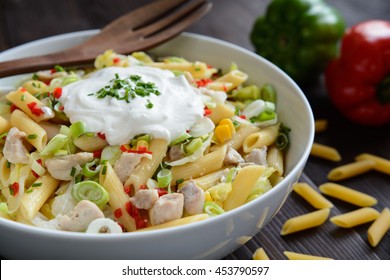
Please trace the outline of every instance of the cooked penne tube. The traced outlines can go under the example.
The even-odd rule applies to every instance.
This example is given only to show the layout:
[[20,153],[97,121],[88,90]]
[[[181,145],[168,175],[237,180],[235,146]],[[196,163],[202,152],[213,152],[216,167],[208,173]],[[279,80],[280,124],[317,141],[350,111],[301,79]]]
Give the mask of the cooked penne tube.
[[317,119],[319,120],[315,120],[315,132],[322,132],[326,130],[328,125],[328,121],[325,119]]
[[330,221],[340,227],[346,228],[350,228],[356,226],[373,221],[379,216],[379,212],[376,210],[372,208],[368,207],[364,207],[347,213],[334,216],[330,219]]
[[303,254],[289,251],[283,251],[284,255],[290,260],[332,260],[334,259],[320,256],[311,255],[307,254]]
[[206,214],[196,214],[198,215],[189,216],[185,217],[175,220],[161,224],[153,226],[139,230],[137,231],[146,231],[160,229],[179,226],[182,225],[184,225],[207,219],[210,217]]
[[250,165],[252,166],[247,166],[240,169],[236,176],[232,184],[232,189],[224,202],[223,207],[224,210],[227,211],[237,208],[239,206],[244,204],[254,185],[265,169],[265,166],[257,165]]
[[46,173],[46,174],[36,180],[24,194],[21,200],[20,209],[23,216],[27,219],[32,219],[38,212],[43,205],[47,200],[54,192],[59,184],[59,180],[54,179],[50,174]]
[[226,145],[231,147],[236,150],[242,149],[241,148],[245,139],[251,134],[260,131],[260,128],[254,126],[243,124],[239,126],[239,127],[236,131],[236,132],[231,139],[222,144],[219,144],[212,146],[211,151],[215,150],[219,148],[223,145]]
[[354,159],[358,161],[365,160],[371,160],[375,162],[375,166],[372,168],[383,173],[390,175],[390,160],[377,156],[370,154],[366,153],[364,153],[359,155]]
[[209,173],[206,175],[199,177],[195,179],[194,180],[197,186],[203,189],[204,191],[220,182],[221,178],[227,171],[230,167],[228,166],[219,170]]
[[163,139],[153,139],[149,145],[149,149],[152,153],[152,158],[151,160],[147,158],[143,158],[140,163],[130,176],[125,183],[125,186],[133,186],[135,191],[139,190],[141,186],[146,185],[147,180],[152,177],[155,172],[165,156],[167,151],[168,145],[167,141]]
[[306,214],[305,214],[291,218],[286,221],[283,226],[280,234],[283,236],[286,235],[311,228],[319,226],[325,222],[329,216],[330,210],[329,208],[325,208]]
[[171,170],[172,172],[172,184],[176,184],[176,181],[181,179],[186,180],[191,178],[194,179],[205,175],[222,168],[224,159],[226,154],[227,148],[226,146],[222,146],[221,148],[206,155],[193,162],[187,163],[183,165],[177,166],[173,166]]
[[86,152],[92,152],[101,150],[108,145],[107,141],[95,135],[91,136],[85,135],[83,135],[74,140],[74,144],[80,149]]
[[384,236],[389,230],[390,228],[390,209],[388,208],[384,208],[378,217],[372,224],[369,228],[368,231],[368,241],[370,245],[374,247],[377,246]]
[[[11,116],[10,122],[12,127],[16,127],[27,135],[27,141],[31,144],[40,152],[47,143],[47,135],[46,131],[27,115],[20,110],[14,110]],[[33,138],[28,137],[30,135],[34,135]]]
[[[236,70],[232,70],[220,77],[213,82],[218,83],[230,83],[230,87],[226,87],[224,91],[229,91],[235,88],[243,83],[248,79],[248,75],[245,73],[237,69]],[[214,83],[210,83],[209,86],[212,87],[212,84]]]
[[1,134],[8,131],[10,129],[10,125],[9,121],[1,116],[0,117],[0,134]]
[[315,189],[308,184],[306,183],[296,183],[293,188],[295,192],[301,196],[302,197],[316,209],[331,208],[333,207],[333,204],[318,192],[314,190]]
[[185,71],[191,73],[192,76],[197,79],[202,78],[210,78],[210,76],[216,71],[213,69],[209,69],[206,64],[202,62],[197,61],[193,63],[191,62],[168,62],[170,63],[162,62],[157,62],[147,63],[144,65],[155,67],[162,69],[174,70]]
[[258,132],[251,134],[247,136],[243,143],[243,149],[245,153],[249,153],[250,152],[254,149],[272,145],[275,141],[277,137],[279,130],[280,123],[275,125],[269,126],[263,129],[262,129]]
[[267,162],[268,166],[275,168],[276,171],[275,171],[279,176],[283,176],[284,172],[284,161],[283,152],[274,145],[273,145],[269,147],[267,151]]
[[310,155],[315,156],[336,162],[341,160],[341,157],[338,151],[333,147],[313,142],[311,150]]
[[333,181],[337,181],[349,178],[360,175],[369,171],[373,169],[376,165],[374,161],[369,159],[365,159],[359,161],[343,165],[335,168],[330,171],[327,176],[328,179]]
[[377,199],[367,194],[338,184],[332,183],[325,183],[321,185],[320,184],[319,188],[322,193],[327,195],[341,200],[357,206],[364,207],[372,206],[377,204]]
[[24,88],[19,88],[19,89],[10,93],[6,95],[6,99],[11,102],[26,114],[33,120],[36,122],[38,122],[54,118],[54,112],[41,101],[35,97]]
[[254,261],[255,260],[270,260],[268,256],[263,248],[258,248],[254,253],[252,257]]
[[24,88],[30,93],[33,95],[35,95],[39,93],[42,93],[49,92],[49,88],[44,82],[37,80],[29,80],[25,82],[24,82],[22,86]]
[[130,232],[136,230],[136,226],[135,221],[130,215],[127,210],[127,206],[130,200],[129,195],[125,193],[124,188],[120,180],[114,171],[110,163],[108,161],[106,168],[102,168],[100,173],[99,180],[100,184],[106,189],[109,195],[109,204],[113,210],[118,212],[121,214],[117,214],[117,216],[123,225],[126,230]]
[[212,109],[212,113],[208,116],[213,122],[216,126],[221,120],[225,119],[228,119],[234,116],[234,112],[232,108],[227,105],[223,103],[218,103],[215,108]]

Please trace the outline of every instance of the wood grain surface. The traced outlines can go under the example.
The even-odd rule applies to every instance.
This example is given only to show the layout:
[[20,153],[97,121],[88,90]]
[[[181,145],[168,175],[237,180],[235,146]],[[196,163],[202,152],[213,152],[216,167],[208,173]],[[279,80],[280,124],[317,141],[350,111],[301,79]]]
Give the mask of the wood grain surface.
[[[296,194],[292,193],[280,211],[266,227],[242,247],[226,257],[226,259],[251,259],[254,251],[259,247],[263,247],[271,259],[286,259],[282,251],[289,251],[324,256],[336,259],[351,260],[390,259],[390,233],[387,233],[381,243],[374,249],[367,243],[367,230],[369,225],[364,225],[351,229],[340,229],[329,221],[319,227],[283,237],[279,234],[283,224],[288,218],[315,210]],[[37,39],[63,33],[91,29],[100,28],[115,18],[128,11],[151,1],[99,0],[95,1],[89,0],[48,1],[42,0],[0,0],[0,51]],[[327,181],[327,173],[333,168],[342,164],[351,162],[358,153],[367,152],[390,159],[390,126],[371,128],[355,125],[342,117],[329,101],[321,79],[320,80],[315,82],[310,87],[302,88],[311,104],[316,119],[324,118],[329,121],[328,131],[316,134],[315,141],[336,147],[341,153],[342,161],[337,163],[317,158],[310,157],[300,180],[306,182],[315,187]],[[207,35],[233,43],[253,51],[249,38],[249,34],[256,18],[264,13],[269,0],[213,0],[213,7],[211,12],[186,31]],[[328,0],[327,2],[337,8],[343,15],[348,26],[370,19],[381,19],[390,20],[390,2],[386,0],[348,0],[344,1]],[[385,207],[390,207],[390,176],[371,171],[366,174],[339,182],[344,185],[367,193],[377,198],[379,202],[373,207],[380,211]],[[357,208],[334,199],[330,199],[335,205],[331,212],[332,216],[356,209]]]

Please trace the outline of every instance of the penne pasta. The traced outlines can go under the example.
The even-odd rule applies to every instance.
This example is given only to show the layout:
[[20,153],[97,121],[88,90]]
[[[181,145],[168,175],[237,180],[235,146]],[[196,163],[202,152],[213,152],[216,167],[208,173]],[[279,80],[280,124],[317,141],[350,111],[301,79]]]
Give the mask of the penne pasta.
[[376,247],[382,239],[386,233],[387,232],[389,231],[390,227],[390,209],[388,208],[384,208],[380,214],[368,229],[368,240],[369,244],[373,247]]
[[25,82],[24,82],[22,86],[23,88],[27,90],[27,92],[31,93],[33,95],[37,95],[35,94],[49,92],[49,88],[44,82],[37,80],[29,80]]
[[286,221],[283,226],[280,234],[283,236],[286,235],[300,231],[319,226],[325,222],[329,216],[330,210],[329,208],[325,208],[316,211],[291,218]]
[[265,169],[265,166],[257,165],[250,165],[252,166],[247,166],[240,169],[235,178],[232,184],[232,189],[224,202],[223,207],[224,210],[227,211],[234,209],[243,204],[244,204],[253,187]]
[[270,260],[268,256],[263,248],[257,248],[252,257],[254,261],[255,260]]
[[221,120],[225,119],[228,119],[234,116],[234,112],[232,108],[227,105],[223,103],[218,103],[215,108],[212,109],[212,113],[209,115],[208,116],[213,122],[216,126]]
[[293,188],[294,191],[302,197],[316,209],[331,208],[333,207],[333,204],[318,192],[314,190],[315,189],[308,184],[306,183],[296,183]]
[[267,162],[268,166],[275,168],[276,171],[275,171],[279,176],[283,176],[284,172],[284,161],[283,152],[280,150],[274,145],[273,145],[269,147],[267,151]]
[[0,117],[0,134],[7,132],[10,128],[10,124],[8,120],[1,116]]
[[315,120],[315,131],[316,133],[325,131],[326,130],[327,130],[328,125],[328,121],[325,119],[317,119],[319,120]]
[[303,254],[289,251],[283,251],[284,255],[290,260],[332,260],[334,259],[330,258],[320,256],[316,256],[307,254]]
[[172,172],[172,184],[176,184],[176,181],[180,180],[195,179],[201,176],[203,176],[212,172],[218,170],[222,168],[224,159],[226,154],[227,148],[226,146],[222,146],[221,148],[210,153],[209,153],[195,161],[178,166],[173,166],[171,170]]
[[328,160],[338,162],[336,161],[341,161],[341,157],[339,153],[335,148],[325,145],[313,142],[311,150],[310,155],[326,159]]
[[11,102],[21,110],[33,120],[37,122],[50,119],[54,117],[54,112],[41,101],[35,97],[24,88],[19,88],[19,89],[10,93],[6,95],[6,99]]
[[236,70],[229,71],[229,72],[215,80],[215,81],[209,84],[208,87],[213,87],[213,83],[224,83],[224,84],[228,83],[229,85],[230,86],[225,86],[224,91],[227,92],[233,89],[242,84],[248,79],[248,75],[245,73],[241,71],[236,69]]
[[374,161],[369,159],[365,159],[359,161],[343,165],[335,168],[330,171],[327,176],[328,179],[333,181],[337,181],[349,178],[360,175],[369,171],[373,169],[376,165]]
[[80,149],[87,152],[92,152],[101,150],[108,145],[107,141],[95,135],[91,136],[85,135],[83,135],[74,140],[74,144]]
[[390,175],[390,160],[377,156],[371,154],[365,153],[359,155],[354,159],[358,161],[365,160],[371,160],[376,163],[375,164],[373,168],[374,169],[385,174],[386,174]]
[[368,207],[377,204],[377,199],[367,194],[338,184],[332,183],[325,183],[321,185],[320,184],[319,188],[322,193],[327,195],[341,200],[357,206],[364,207]]
[[364,207],[347,213],[338,215],[331,218],[330,221],[340,227],[347,228],[349,228],[357,226],[366,223],[374,221],[379,216],[379,212],[376,210],[372,208],[368,207]]
[[159,229],[174,227],[188,224],[207,219],[210,217],[206,214],[196,214],[198,215],[189,216],[185,217],[175,220],[158,225],[153,226],[139,230],[137,231],[147,231]]
[[114,171],[110,163],[107,163],[106,168],[102,168],[100,173],[99,180],[100,184],[106,189],[109,195],[109,201],[108,203],[113,210],[119,212],[118,217],[122,224],[125,229],[130,232],[136,230],[136,226],[134,218],[130,216],[127,210],[127,206],[130,202],[130,198],[128,194],[125,193],[124,188],[120,180]]
[[155,172],[159,166],[165,156],[167,151],[168,145],[167,141],[162,139],[153,139],[149,145],[149,149],[152,153],[152,159],[143,158],[140,163],[130,176],[125,183],[125,186],[133,186],[135,191],[139,190],[141,186],[146,185],[147,180],[152,177]]
[[264,146],[268,146],[272,145],[275,141],[277,137],[279,130],[279,124],[277,124],[265,128],[261,130],[246,137],[243,143],[243,149],[245,153],[250,153],[253,149],[260,148]]
[[245,139],[251,134],[260,131],[260,128],[254,126],[243,124],[242,123],[236,131],[236,132],[231,139],[222,144],[219,144],[212,146],[211,150],[215,150],[219,148],[223,145],[226,145],[231,147],[236,150],[242,149],[241,148]]
[[195,179],[194,180],[197,186],[201,188],[205,191],[209,188],[215,185],[219,182],[220,182],[222,176],[226,174],[227,170],[231,167],[228,166],[221,169],[207,174],[203,176],[199,177]]
[[21,200],[20,210],[22,215],[27,219],[30,220],[38,213],[40,209],[51,195],[55,192],[56,189],[59,184],[59,180],[54,179],[50,174],[46,173],[46,174],[36,180],[24,194]]
[[[14,110],[11,116],[10,122],[12,127],[16,127],[27,135],[27,141],[32,145],[40,152],[47,143],[47,135],[46,131],[27,115],[20,110]],[[34,138],[29,138],[28,135],[34,135]]]

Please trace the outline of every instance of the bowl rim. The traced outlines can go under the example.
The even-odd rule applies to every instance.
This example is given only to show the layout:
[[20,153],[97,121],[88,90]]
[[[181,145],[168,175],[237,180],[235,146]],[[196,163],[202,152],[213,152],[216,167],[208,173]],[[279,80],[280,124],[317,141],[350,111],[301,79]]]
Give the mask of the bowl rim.
[[[306,146],[297,163],[284,178],[284,179],[265,194],[237,208],[227,212],[222,215],[191,223],[179,226],[147,231],[143,231],[121,234],[89,234],[87,235],[83,232],[74,232],[60,231],[42,228],[13,221],[2,218],[0,218],[0,227],[5,226],[13,230],[20,231],[28,230],[29,234],[57,238],[65,238],[70,240],[83,238],[84,242],[91,242],[103,240],[107,241],[112,240],[125,239],[129,241],[134,238],[137,240],[150,237],[156,234],[160,236],[169,235],[173,233],[177,234],[184,233],[187,231],[191,231],[193,227],[207,227],[208,223],[213,223],[215,220],[228,219],[236,215],[236,212],[243,212],[254,204],[260,203],[276,189],[278,185],[288,181],[298,174],[300,175],[299,170],[303,170],[310,153],[310,148],[314,139],[314,116],[310,105],[306,97],[300,88],[286,73],[273,63],[253,52],[242,47],[226,41],[208,36],[190,32],[183,32],[178,37],[182,37],[189,38],[193,40],[200,40],[222,45],[234,50],[250,56],[257,60],[260,60],[271,68],[275,68],[296,90],[297,96],[304,105],[308,111],[309,120],[308,135]],[[85,39],[99,32],[99,28],[80,31],[70,32],[51,36],[31,41],[0,52],[0,62],[5,57],[13,53],[39,45],[61,40],[68,40],[76,38],[74,37]],[[168,41],[173,41],[176,37]]]

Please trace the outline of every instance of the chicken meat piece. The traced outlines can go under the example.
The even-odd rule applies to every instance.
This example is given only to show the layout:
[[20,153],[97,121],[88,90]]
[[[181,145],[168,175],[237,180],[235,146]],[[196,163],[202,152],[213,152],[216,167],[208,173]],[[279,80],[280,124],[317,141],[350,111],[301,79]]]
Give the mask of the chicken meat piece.
[[5,158],[6,158],[8,162],[16,164],[20,163],[21,164],[28,164],[29,162],[28,152],[23,143],[23,138],[25,138],[26,134],[15,127],[12,127],[9,131],[7,135],[5,143],[3,149],[3,154]]
[[185,183],[183,187],[178,191],[178,193],[182,193],[184,196],[184,210],[185,210],[187,214],[192,215],[199,214],[203,212],[203,208],[204,204],[205,196],[203,189],[202,189],[195,184],[195,181],[192,180],[186,183]]
[[130,198],[132,205],[139,209],[144,209],[148,210],[151,209],[159,197],[158,192],[156,189],[141,189],[136,192],[134,196]]
[[46,160],[45,164],[48,171],[55,179],[68,181],[74,178],[71,173],[73,168],[81,169],[81,165],[88,163],[94,159],[93,153],[82,152],[80,153],[56,157]]
[[69,214],[70,215],[63,215],[58,217],[58,222],[60,230],[66,231],[81,232],[86,231],[90,223],[94,220],[100,218],[104,218],[104,214],[97,205],[92,202],[88,200],[81,200]]
[[185,154],[184,153],[182,150],[181,145],[175,145],[170,148],[168,153],[169,161],[175,161],[180,159],[184,157]]
[[115,172],[122,183],[122,184],[125,183],[135,168],[137,167],[143,157],[151,158],[151,155],[146,153],[139,154],[135,153],[126,153],[126,152],[121,154],[120,158],[115,162],[114,169]]
[[149,211],[150,221],[152,225],[157,225],[161,224],[181,218],[183,214],[184,199],[184,195],[180,193],[173,193],[167,194],[162,196],[158,198],[154,205]]
[[254,149],[245,157],[245,161],[251,163],[255,163],[253,164],[268,166],[267,161],[267,146],[263,146],[262,148],[258,149]]
[[229,147],[226,154],[224,159],[224,163],[227,165],[237,165],[245,162],[241,155],[235,149],[231,147]]

